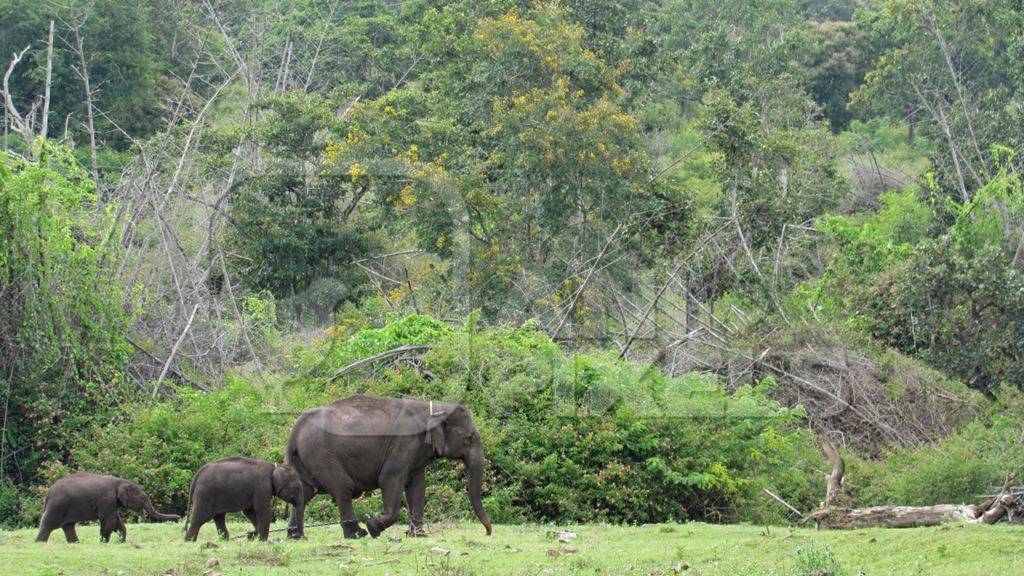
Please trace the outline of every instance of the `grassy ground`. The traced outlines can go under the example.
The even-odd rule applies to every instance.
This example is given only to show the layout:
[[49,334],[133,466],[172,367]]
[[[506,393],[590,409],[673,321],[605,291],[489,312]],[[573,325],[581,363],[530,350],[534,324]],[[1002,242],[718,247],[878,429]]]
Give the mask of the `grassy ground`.
[[[46,544],[34,544],[32,530],[0,532],[0,574],[217,574],[221,575],[306,574],[376,575],[393,574],[455,575],[486,574],[613,574],[787,575],[957,575],[1024,574],[1024,528],[953,525],[929,529],[826,532],[772,528],[694,524],[629,527],[588,525],[567,528],[579,537],[562,544],[554,537],[554,526],[496,526],[492,537],[486,537],[478,523],[433,527],[429,538],[407,539],[397,526],[390,529],[378,540],[345,541],[338,527],[309,528],[306,542],[273,541],[263,544],[241,540],[217,541],[212,524],[204,527],[197,544],[181,542],[182,524],[129,524],[127,543],[100,544],[97,526],[79,526],[80,544],[68,545],[58,530]],[[235,535],[247,530],[241,524],[229,525]]]

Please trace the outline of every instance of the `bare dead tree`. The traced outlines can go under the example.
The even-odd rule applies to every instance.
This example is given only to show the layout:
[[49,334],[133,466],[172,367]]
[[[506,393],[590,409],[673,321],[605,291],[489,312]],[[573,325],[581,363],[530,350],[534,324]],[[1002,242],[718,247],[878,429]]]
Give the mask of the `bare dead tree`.
[[54,22],[52,19],[49,24],[49,31],[47,45],[46,69],[44,93],[42,104],[42,112],[40,132],[40,136],[45,139],[48,135],[48,126],[50,99],[52,76],[52,66],[54,42]]
[[67,42],[78,62],[73,68],[76,74],[82,82],[86,108],[86,130],[89,138],[90,154],[90,166],[93,179],[99,184],[99,177],[95,121],[96,113],[94,105],[94,92],[90,78],[88,62],[84,45],[84,37],[82,31],[88,17],[88,11],[80,9],[72,4],[64,7],[63,12],[68,14],[67,19],[62,24],[72,32],[71,42]]
[[[31,160],[35,160],[35,142],[38,137],[47,138],[51,88],[52,80],[52,67],[54,32],[54,23],[51,19],[48,33],[46,66],[44,80],[44,92],[42,96],[34,101],[28,111],[23,113],[17,109],[10,84],[10,78],[16,68],[31,47],[27,46],[19,52],[14,53],[3,77],[2,86],[2,93],[5,111],[8,122],[22,137],[26,145],[27,155]],[[37,111],[41,110],[38,135],[35,128]]]
[[12,58],[4,75],[2,84],[5,109],[10,123],[16,132],[22,136],[26,144],[29,157],[33,158],[35,135],[31,125],[31,115],[34,110],[34,105],[27,115],[20,114],[15,105],[10,86],[10,77],[15,69],[31,46],[27,46],[19,52],[12,54]]

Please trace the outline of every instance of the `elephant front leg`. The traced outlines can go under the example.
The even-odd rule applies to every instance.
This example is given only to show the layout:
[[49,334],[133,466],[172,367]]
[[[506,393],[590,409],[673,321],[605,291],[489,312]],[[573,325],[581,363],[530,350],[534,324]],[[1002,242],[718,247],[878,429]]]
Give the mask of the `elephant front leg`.
[[269,532],[272,516],[272,503],[268,501],[266,505],[245,511],[245,514],[256,529],[248,534],[248,539],[259,538],[260,541],[266,542],[269,537]]
[[116,531],[120,532],[119,527],[124,525],[116,511],[100,518],[100,534],[102,542],[109,542],[111,534],[112,534]]
[[401,507],[403,489],[405,485],[405,478],[388,479],[381,483],[381,494],[384,506],[384,511],[383,515],[367,520],[366,525],[367,529],[372,537],[376,538],[388,527],[395,523],[398,519]]
[[300,539],[304,538],[304,517],[305,507],[316,494],[316,490],[307,484],[303,484],[303,506],[294,506],[291,513],[287,530],[287,537],[290,539]]
[[421,469],[412,474],[405,488],[406,499],[409,516],[409,528],[406,534],[410,537],[424,537],[428,535],[423,528],[424,524],[423,520],[426,496],[425,491],[426,486],[425,479],[425,469]]
[[62,528],[67,542],[71,543],[75,543],[80,542],[76,532],[76,524],[73,522],[63,525]]
[[250,509],[243,511],[244,514],[253,526],[253,530],[247,533],[247,540],[254,540],[258,535],[259,523],[259,519],[257,514],[254,509]]
[[115,514],[115,529],[119,534],[120,542],[125,542],[127,533],[125,524],[123,520],[119,514]]

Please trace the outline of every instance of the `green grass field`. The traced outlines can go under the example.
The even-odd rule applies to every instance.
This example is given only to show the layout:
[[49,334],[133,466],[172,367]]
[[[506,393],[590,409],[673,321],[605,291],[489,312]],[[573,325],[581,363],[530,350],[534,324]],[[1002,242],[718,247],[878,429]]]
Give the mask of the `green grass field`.
[[[951,525],[926,529],[829,532],[773,527],[768,531],[758,526],[689,524],[634,527],[590,525],[570,527],[530,526],[496,526],[492,537],[486,537],[478,524],[433,526],[430,538],[408,539],[399,527],[391,527],[380,540],[342,540],[340,526],[310,528],[303,542],[273,540],[265,544],[241,540],[217,541],[213,524],[204,526],[198,543],[181,542],[182,524],[130,524],[127,543],[100,544],[96,525],[78,527],[81,544],[68,545],[58,530],[45,545],[33,543],[34,530],[0,531],[0,574],[215,574],[224,575],[302,574],[363,575],[407,574],[444,575],[498,574],[625,574],[776,575],[958,575],[1024,574],[1024,527]],[[814,560],[832,553],[840,571],[813,571]],[[578,537],[562,544],[553,535],[557,529],[572,530]],[[242,534],[247,527],[232,523],[233,534]]]

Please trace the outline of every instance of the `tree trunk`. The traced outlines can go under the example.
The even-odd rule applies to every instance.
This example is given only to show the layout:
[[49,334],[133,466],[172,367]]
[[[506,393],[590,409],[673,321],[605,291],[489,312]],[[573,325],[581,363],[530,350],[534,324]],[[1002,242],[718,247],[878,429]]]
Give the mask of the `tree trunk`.
[[883,506],[867,508],[828,508],[816,512],[811,516],[819,529],[853,529],[873,527],[904,528],[939,525],[943,523],[956,521],[973,522],[978,518],[980,511],[975,505],[956,505],[940,504],[942,505],[916,507],[910,506]]

